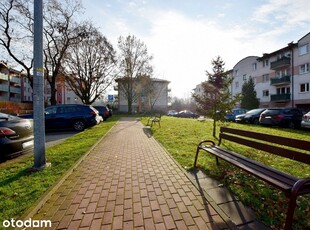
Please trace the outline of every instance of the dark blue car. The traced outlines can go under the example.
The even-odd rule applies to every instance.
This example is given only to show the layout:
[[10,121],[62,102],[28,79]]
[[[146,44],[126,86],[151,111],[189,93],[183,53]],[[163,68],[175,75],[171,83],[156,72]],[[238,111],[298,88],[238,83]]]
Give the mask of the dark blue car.
[[[99,114],[99,113],[96,109],[89,105],[73,104],[65,104],[61,105],[56,105],[50,106],[45,109],[45,130],[73,129],[77,131],[81,131],[88,127],[93,126],[100,123],[102,119]],[[25,118],[29,118],[29,115],[23,115],[25,116],[20,116]]]

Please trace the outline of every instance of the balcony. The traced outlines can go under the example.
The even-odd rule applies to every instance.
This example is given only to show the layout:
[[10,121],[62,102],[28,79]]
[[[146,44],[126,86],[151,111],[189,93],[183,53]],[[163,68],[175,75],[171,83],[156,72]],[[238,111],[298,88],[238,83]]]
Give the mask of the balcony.
[[289,93],[285,94],[279,94],[271,95],[271,101],[274,102],[286,102],[291,100],[291,94]]
[[288,66],[291,64],[291,58],[289,57],[282,57],[282,58],[276,61],[270,63],[270,69],[274,70],[277,69]]
[[287,75],[279,78],[274,78],[270,79],[270,84],[273,85],[286,85],[291,83],[291,75]]
[[10,82],[16,83],[20,85],[21,83],[21,79],[18,77],[12,76],[14,77],[10,77]]
[[10,92],[12,93],[21,94],[21,88],[19,87],[15,87],[11,86],[10,88]]
[[7,92],[9,91],[9,86],[7,85],[0,85],[0,91]]
[[0,79],[8,81],[8,75],[4,74],[5,73],[0,73]]

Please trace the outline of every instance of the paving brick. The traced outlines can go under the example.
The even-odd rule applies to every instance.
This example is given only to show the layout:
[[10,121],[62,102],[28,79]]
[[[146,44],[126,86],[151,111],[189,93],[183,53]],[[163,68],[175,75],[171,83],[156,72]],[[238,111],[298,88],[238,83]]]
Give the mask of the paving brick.
[[56,228],[61,229],[67,229],[69,226],[72,220],[73,216],[74,215],[67,215],[65,216],[64,216],[58,225],[58,227]]
[[93,219],[91,223],[90,229],[92,230],[96,230],[101,229],[102,219]]
[[89,227],[91,224],[93,219],[93,215],[95,214],[91,213],[88,213],[90,214],[85,214],[83,218],[80,226],[83,227]]
[[116,230],[119,229],[123,229],[123,216],[117,216],[115,217],[114,218],[112,228]]
[[188,228],[183,220],[177,220],[179,221],[175,221],[176,226],[178,230],[188,230]]
[[144,224],[143,217],[141,212],[137,213],[134,213],[134,220],[133,218],[134,222],[134,226],[136,230],[137,227],[141,227],[145,225]]
[[170,216],[165,216],[163,217],[165,225],[167,229],[174,229],[176,226],[172,217],[173,216],[168,215]]
[[69,226],[68,229],[79,229],[80,223],[82,221],[78,220],[75,220],[71,221]]

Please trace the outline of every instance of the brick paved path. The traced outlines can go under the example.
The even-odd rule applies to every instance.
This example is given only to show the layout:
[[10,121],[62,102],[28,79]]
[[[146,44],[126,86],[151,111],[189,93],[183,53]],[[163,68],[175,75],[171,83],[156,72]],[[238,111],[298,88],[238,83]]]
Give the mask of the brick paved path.
[[124,118],[115,125],[112,129],[67,178],[42,207],[36,215],[30,217],[34,220],[52,220],[52,229],[177,229],[228,229],[227,225],[216,211],[208,204],[194,185],[190,182],[185,173],[166,152],[148,133],[148,129],[139,122],[131,118]]

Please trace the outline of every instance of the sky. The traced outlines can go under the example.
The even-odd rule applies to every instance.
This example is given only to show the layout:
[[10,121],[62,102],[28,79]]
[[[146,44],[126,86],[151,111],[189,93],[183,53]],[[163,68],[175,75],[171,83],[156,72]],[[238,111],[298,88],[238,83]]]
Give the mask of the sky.
[[211,60],[219,56],[224,60],[226,70],[232,69],[239,61],[248,56],[260,56],[264,53],[270,53],[286,46],[291,42],[296,42],[310,31],[310,0],[304,0],[184,0],[81,0],[85,10],[82,19],[91,20],[94,24],[117,50],[117,41],[120,36],[134,35],[146,45],[149,55],[153,56],[152,65],[154,69],[153,77],[170,81],[169,87],[173,97],[184,98],[189,98],[193,89],[201,82],[207,80],[206,71],[212,72]]

